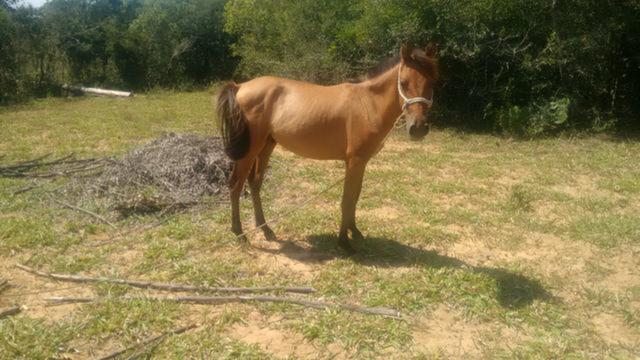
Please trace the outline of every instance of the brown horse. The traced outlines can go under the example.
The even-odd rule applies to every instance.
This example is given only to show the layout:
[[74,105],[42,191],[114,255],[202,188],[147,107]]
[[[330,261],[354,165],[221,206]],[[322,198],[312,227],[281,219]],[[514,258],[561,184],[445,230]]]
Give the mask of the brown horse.
[[323,86],[275,77],[260,77],[241,84],[229,83],[224,86],[218,98],[218,107],[221,131],[227,155],[235,161],[230,180],[230,193],[232,212],[232,231],[246,241],[240,221],[239,199],[245,182],[248,178],[252,196],[256,225],[261,227],[267,239],[274,240],[276,236],[266,224],[261,203],[260,190],[270,156],[277,143],[300,156],[322,160],[345,160],[346,172],[342,202],[342,217],[338,244],[350,253],[354,252],[348,240],[348,229],[353,239],[364,238],[356,226],[355,217],[356,206],[360,193],[366,164],[381,148],[388,135],[398,120],[406,121],[406,129],[411,139],[420,140],[429,132],[430,124],[427,114],[432,104],[433,87],[438,75],[436,47],[430,44],[424,50],[402,45],[399,62],[382,74],[359,83],[345,83],[332,86]]

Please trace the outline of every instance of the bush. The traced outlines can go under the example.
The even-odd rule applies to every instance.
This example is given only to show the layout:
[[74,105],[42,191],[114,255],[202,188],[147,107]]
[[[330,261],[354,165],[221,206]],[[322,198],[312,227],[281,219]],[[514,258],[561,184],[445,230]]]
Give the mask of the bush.
[[532,105],[524,107],[512,106],[498,110],[495,115],[497,128],[500,131],[524,137],[535,137],[543,135],[551,134],[567,127],[567,123],[570,103],[569,99],[564,98],[557,100],[552,100],[541,105]]

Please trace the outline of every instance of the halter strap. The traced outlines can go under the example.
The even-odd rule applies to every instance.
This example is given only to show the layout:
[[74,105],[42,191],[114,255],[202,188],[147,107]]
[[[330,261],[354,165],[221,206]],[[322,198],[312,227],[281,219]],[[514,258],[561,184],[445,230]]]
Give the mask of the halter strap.
[[402,89],[400,77],[401,72],[402,68],[402,64],[400,64],[398,72],[397,82],[398,92],[404,103],[402,107],[402,111],[406,110],[407,106],[417,103],[423,103],[430,107],[431,107],[433,103],[433,99],[427,99],[423,97],[419,97],[409,98],[405,95]]

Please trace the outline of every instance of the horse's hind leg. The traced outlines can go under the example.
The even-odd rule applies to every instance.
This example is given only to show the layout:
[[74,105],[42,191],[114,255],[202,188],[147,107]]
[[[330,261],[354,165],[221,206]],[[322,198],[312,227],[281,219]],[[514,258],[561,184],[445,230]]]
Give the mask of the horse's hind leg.
[[255,161],[251,172],[248,179],[250,184],[256,224],[257,227],[261,227],[266,239],[270,241],[275,241],[276,239],[275,235],[266,222],[263,211],[260,194],[261,188],[268,165],[269,159],[277,143],[271,138],[269,138]]
[[255,155],[248,154],[248,155],[241,159],[236,161],[233,168],[230,179],[230,196],[232,212],[232,230],[242,241],[247,241],[246,237],[243,233],[240,218],[240,210],[239,203],[244,184],[247,178],[255,160]]
[[348,231],[351,230],[353,239],[362,238],[362,235],[356,227],[355,217],[356,207],[360,194],[366,165],[366,161],[357,158],[347,159],[347,166],[342,203],[342,220],[339,235],[338,244],[346,250],[350,254],[355,253],[348,240]]

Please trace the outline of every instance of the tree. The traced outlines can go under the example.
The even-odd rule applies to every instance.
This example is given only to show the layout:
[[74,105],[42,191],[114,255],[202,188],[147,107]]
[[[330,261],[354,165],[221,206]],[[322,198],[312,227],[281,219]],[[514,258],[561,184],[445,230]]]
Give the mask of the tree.
[[17,86],[16,77],[15,40],[15,24],[13,23],[7,2],[3,0],[0,10],[0,103],[6,102],[15,95]]

